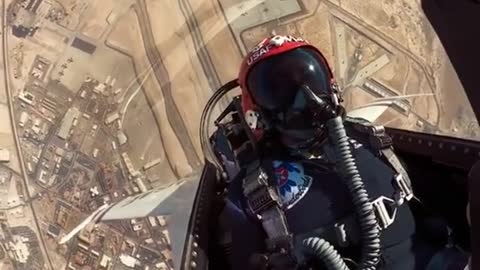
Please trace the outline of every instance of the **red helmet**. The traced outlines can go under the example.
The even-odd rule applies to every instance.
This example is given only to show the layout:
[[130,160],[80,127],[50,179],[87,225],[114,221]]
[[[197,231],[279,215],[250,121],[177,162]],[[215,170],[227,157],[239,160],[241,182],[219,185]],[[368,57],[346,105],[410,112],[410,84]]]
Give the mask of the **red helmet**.
[[247,122],[257,137],[263,135],[263,130],[258,121],[259,114],[263,118],[275,119],[282,122],[281,127],[285,132],[296,133],[302,132],[303,136],[311,136],[306,131],[312,123],[311,115],[304,108],[305,101],[300,93],[301,86],[307,86],[318,96],[327,96],[337,98],[336,86],[332,71],[322,53],[316,48],[303,39],[287,36],[275,35],[263,40],[249,52],[242,63],[239,75],[239,82],[242,92],[242,108]]

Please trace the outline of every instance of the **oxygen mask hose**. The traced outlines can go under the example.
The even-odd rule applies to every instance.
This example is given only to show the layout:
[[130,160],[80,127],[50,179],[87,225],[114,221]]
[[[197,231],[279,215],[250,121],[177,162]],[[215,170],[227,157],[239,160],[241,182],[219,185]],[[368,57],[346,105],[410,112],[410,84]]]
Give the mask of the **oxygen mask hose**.
[[325,240],[317,237],[311,237],[306,239],[302,242],[307,253],[314,255],[317,259],[324,263],[328,270],[350,270],[343,259],[331,244]]
[[365,186],[356,165],[350,146],[343,123],[343,120],[339,115],[326,122],[330,142],[332,146],[336,159],[335,163],[342,177],[345,181],[352,198],[355,210],[360,227],[362,247],[361,258],[359,265],[359,269],[366,270],[375,270],[380,257],[380,232],[377,220]]
[[[304,91],[313,103],[315,108],[314,113],[316,118],[321,122],[326,124],[330,143],[332,146],[335,157],[335,163],[338,170],[345,182],[351,195],[358,222],[360,226],[362,247],[361,254],[361,258],[358,269],[365,270],[375,270],[380,257],[380,231],[374,210],[355,162],[344,126],[342,117],[337,115],[336,110],[336,106],[327,100],[319,97],[311,90],[307,87],[303,87]],[[310,238],[303,241],[307,250],[311,251],[320,259],[325,262],[330,269],[348,269],[344,262],[335,250],[324,240],[317,238]],[[340,261],[336,258],[340,257]]]

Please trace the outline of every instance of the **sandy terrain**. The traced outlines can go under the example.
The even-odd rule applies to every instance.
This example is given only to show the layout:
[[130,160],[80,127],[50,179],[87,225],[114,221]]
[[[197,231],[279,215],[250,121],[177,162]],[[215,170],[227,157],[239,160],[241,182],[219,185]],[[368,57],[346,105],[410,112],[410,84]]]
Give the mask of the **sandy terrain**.
[[[433,72],[433,76],[438,89],[433,89],[437,95],[441,108],[440,127],[443,133],[455,136],[465,136],[459,132],[455,134],[451,131],[451,125],[457,115],[458,108],[465,105],[468,102],[460,83],[448,60],[442,60],[447,58],[442,47],[430,25],[424,16],[420,6],[420,1],[396,1],[390,0],[378,5],[378,1],[369,0],[360,2],[356,1],[341,1],[341,7],[354,14],[379,30],[386,35],[399,42],[410,51]],[[420,109],[421,105],[424,104],[423,108],[433,108],[432,104],[423,102],[419,100],[417,108]],[[472,119],[471,108],[467,108],[465,119]],[[422,112],[422,114],[426,114],[433,118],[436,113],[434,108],[432,112]],[[443,104],[445,100],[448,100],[448,104]]]
[[[129,107],[125,116],[123,127],[129,140],[128,144],[129,144],[128,152],[135,167],[139,169],[143,167],[147,162],[159,158],[162,160],[161,164],[153,167],[147,171],[148,173],[149,179],[162,179],[161,183],[164,184],[166,180],[174,179],[175,177],[167,161],[161,138],[160,132],[155,122],[155,119],[152,111],[147,104],[146,98],[143,92],[140,91],[135,97]],[[139,132],[140,129],[144,132]]]
[[56,31],[48,28],[46,27],[41,27],[31,39],[33,40],[31,41],[37,41],[39,45],[46,48],[46,49],[60,52],[67,46],[65,42],[64,42],[67,37]]
[[[10,152],[10,162],[6,165],[18,173],[20,170],[19,163],[16,152],[16,148],[12,130],[11,125],[9,112],[8,107],[4,102],[0,102],[0,148],[8,149]],[[4,92],[4,90],[1,91]]]
[[[34,60],[37,55],[40,55],[46,59],[52,62],[59,57],[60,51],[50,49],[50,48],[42,46],[39,42],[26,42],[22,39],[18,39],[11,34],[8,39],[8,44],[10,53],[9,58],[11,81],[10,79],[12,93],[15,97],[17,95],[19,90],[23,88],[32,65]],[[16,79],[13,76],[13,56],[11,55],[12,49],[16,47],[20,42],[23,43],[23,64],[21,67],[22,71],[21,72],[22,76]],[[59,44],[58,46],[60,47],[63,45]]]
[[[138,22],[136,15],[132,8],[125,13],[121,16],[115,24],[108,36],[106,41],[105,41],[107,45],[130,54],[134,54],[136,49],[142,48],[141,52],[145,50],[141,46],[141,40],[136,39],[139,37],[138,33],[139,29]],[[137,54],[139,55],[142,53],[138,52]]]
[[340,7],[350,13],[366,22],[368,24],[373,26],[378,30],[396,40],[399,41],[421,59],[429,61],[432,55],[431,53],[433,37],[430,32],[431,29],[421,10],[420,1],[409,1],[403,0],[399,1],[391,0],[379,2],[374,0],[366,1],[340,1]]
[[61,23],[63,26],[72,31],[77,30],[80,22],[84,18],[83,15],[91,1],[79,0],[60,0],[54,2],[59,4],[68,15]]
[[374,100],[374,97],[369,93],[360,88],[356,87],[348,91],[344,96],[345,101],[344,105],[347,110],[355,109],[371,102]]
[[[242,38],[246,47],[250,48],[272,29],[281,34],[285,33],[302,36],[320,48],[329,60],[333,68],[336,69],[333,30],[333,23],[345,24],[331,15],[331,11],[338,10],[339,6],[352,16],[377,30],[373,35],[381,34],[395,41],[391,44],[383,42],[376,44],[371,37],[365,38],[360,36],[358,30],[347,27],[348,34],[355,37],[347,42],[347,57],[352,57],[355,44],[363,43],[363,59],[358,65],[359,69],[366,65],[382,51],[388,55],[390,62],[372,76],[401,94],[436,93],[436,97],[422,97],[411,99],[414,111],[421,117],[436,125],[440,114],[440,127],[442,133],[452,134],[452,122],[462,122],[459,126],[478,129],[478,124],[474,123],[471,108],[459,110],[467,101],[457,77],[448,62],[439,59],[447,59],[441,45],[428,22],[424,17],[418,1],[389,1],[379,4],[375,1],[366,1],[328,1],[320,3],[314,15],[300,21],[290,20],[291,24],[279,25],[275,21],[243,32]],[[417,120],[416,116],[387,119],[388,114],[381,118],[390,125],[408,126],[410,128],[418,129],[415,124]],[[355,90],[354,93],[346,96],[348,107],[365,102],[363,98],[359,97],[360,92]],[[455,136],[466,136],[460,130]],[[355,23],[354,27],[364,28]],[[448,104],[443,105],[444,100],[448,100]]]
[[[143,88],[149,104],[139,104],[139,106],[143,106],[151,108],[155,117],[157,126],[152,125],[152,128],[156,128],[160,130],[160,137],[159,147],[165,149],[167,160],[164,162],[170,162],[171,168],[180,176],[184,176],[192,171],[186,160],[186,158],[180,146],[177,138],[167,120],[163,98],[161,94],[160,87],[153,76],[149,76],[144,80]],[[115,26],[108,40],[109,44],[114,44],[132,54],[135,60],[135,66],[138,74],[148,73],[149,64],[145,56],[145,52],[135,12],[131,9],[128,13],[121,18]],[[169,174],[168,169],[165,173]],[[142,81],[143,77],[138,80]],[[145,132],[143,129],[141,132]]]
[[[0,91],[0,104],[6,104],[7,100],[6,90],[5,92],[2,88],[2,91]],[[0,73],[3,74],[4,74],[3,68],[0,68]],[[0,77],[3,81],[3,76],[0,76]],[[3,88],[3,86],[1,87]]]
[[199,23],[202,34],[213,63],[222,82],[224,83],[238,76],[238,71],[242,58],[242,57],[223,15],[217,0],[213,0],[191,1],[192,8]]
[[[149,14],[158,49],[163,58],[171,80],[173,96],[178,108],[187,127],[194,144],[195,149],[198,155],[202,157],[198,133],[199,127],[199,117],[208,98],[212,91],[209,87],[205,78],[203,71],[196,55],[195,49],[183,16],[176,1],[146,1]],[[163,27],[168,24],[168,28]]]
[[128,5],[132,3],[132,0],[104,0],[100,1],[91,1],[91,2],[82,16],[84,18],[89,18],[87,19],[83,19],[79,26],[79,31],[83,34],[95,40],[100,39],[102,35],[107,31],[107,27],[116,21],[121,14],[125,12],[126,9],[128,9]]
[[[476,118],[471,107],[461,84],[453,68],[450,63],[443,63],[443,67],[439,77],[439,80],[441,88],[441,94],[440,101],[442,109],[442,116],[440,119],[440,126],[445,129],[446,133],[454,136],[467,137],[471,137],[468,133],[468,127],[471,126],[478,135],[479,127]],[[453,132],[452,128],[464,126],[467,130],[461,130],[457,133]],[[462,123],[455,123],[458,118],[463,119]],[[458,115],[459,110],[463,111],[462,115]],[[479,139],[474,137],[473,139]]]

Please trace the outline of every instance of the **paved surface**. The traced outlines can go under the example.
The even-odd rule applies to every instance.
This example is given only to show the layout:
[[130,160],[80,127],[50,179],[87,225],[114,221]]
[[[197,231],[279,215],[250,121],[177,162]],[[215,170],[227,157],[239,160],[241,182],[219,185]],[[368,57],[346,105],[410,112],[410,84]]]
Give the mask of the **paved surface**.
[[[54,269],[52,262],[47,251],[47,248],[40,229],[40,225],[32,203],[32,198],[31,198],[28,186],[26,170],[16,127],[14,119],[13,102],[11,90],[9,86],[9,80],[10,76],[9,72],[8,55],[8,48],[7,35],[3,34],[2,37],[2,51],[4,60],[3,62],[3,66],[5,74],[4,86],[6,90],[7,94],[7,99],[9,107],[12,128],[21,169],[21,177],[23,181],[23,184],[26,195],[26,200],[30,207],[32,211],[32,213],[36,227],[37,234],[41,243],[41,247],[44,254],[45,254],[48,265],[48,269]],[[7,12],[6,1],[2,0],[2,33],[8,33],[8,27],[6,21],[6,16]]]
[[[168,120],[174,132],[177,136],[180,142],[182,148],[186,155],[189,164],[194,171],[201,167],[201,162],[194,148],[193,143],[189,136],[187,128],[181,116],[173,97],[170,78],[159,51],[156,46],[145,2],[145,0],[138,0],[134,8],[137,13],[142,34],[147,57],[154,70],[154,74],[160,86],[165,102],[165,107]],[[160,63],[156,64],[157,60]]]

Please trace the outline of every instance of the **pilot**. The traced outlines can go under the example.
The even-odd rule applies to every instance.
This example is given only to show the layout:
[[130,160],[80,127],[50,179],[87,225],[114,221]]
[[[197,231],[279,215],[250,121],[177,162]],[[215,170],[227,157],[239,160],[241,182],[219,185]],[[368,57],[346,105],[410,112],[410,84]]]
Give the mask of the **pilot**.
[[232,247],[230,261],[231,269],[312,269],[358,269],[377,269],[402,270],[425,269],[437,249],[416,232],[416,223],[408,202],[413,196],[407,174],[393,152],[389,138],[382,127],[376,127],[364,119],[347,117],[344,109],[341,105],[341,96],[330,67],[320,51],[303,39],[286,36],[276,35],[265,39],[249,52],[241,66],[239,82],[242,91],[241,102],[245,120],[255,140],[256,154],[238,162],[245,172],[231,182],[227,207],[232,238]]

